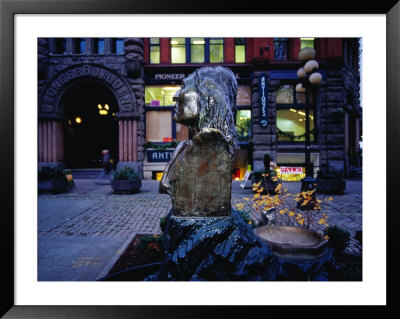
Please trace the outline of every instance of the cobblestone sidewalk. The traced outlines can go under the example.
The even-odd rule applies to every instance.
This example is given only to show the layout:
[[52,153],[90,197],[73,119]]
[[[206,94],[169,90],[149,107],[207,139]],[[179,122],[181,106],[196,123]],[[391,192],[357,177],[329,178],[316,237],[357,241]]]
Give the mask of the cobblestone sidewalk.
[[[145,195],[138,194],[134,195],[108,195],[104,196],[96,195],[89,196],[51,195],[39,195],[39,201],[50,201],[56,198],[65,200],[76,201],[94,200],[97,202],[86,210],[51,229],[44,231],[39,231],[39,235],[44,237],[51,236],[62,237],[66,236],[99,237],[111,237],[128,238],[133,232],[140,233],[157,234],[161,232],[159,224],[160,218],[166,216],[171,208],[171,201],[168,195],[154,194]],[[333,200],[326,203],[327,223],[332,226],[336,225],[349,231],[351,235],[351,241],[347,251],[356,254],[361,254],[361,248],[354,238],[356,230],[362,230],[362,195],[349,195],[347,196],[333,196]],[[243,204],[243,210],[249,212],[252,220],[259,221],[261,216],[252,206],[253,202],[245,199],[250,195],[234,194],[231,199],[233,208],[238,204]],[[324,198],[320,194],[318,198]],[[277,218],[279,224],[279,212]]]

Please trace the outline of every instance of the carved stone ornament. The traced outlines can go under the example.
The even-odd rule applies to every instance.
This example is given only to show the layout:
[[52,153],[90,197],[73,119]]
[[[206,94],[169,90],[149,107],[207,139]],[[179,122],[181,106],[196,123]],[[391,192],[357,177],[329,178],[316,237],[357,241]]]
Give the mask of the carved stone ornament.
[[234,122],[233,112],[236,106],[237,81],[234,75],[229,69],[221,67],[205,67],[199,69],[183,80],[182,87],[177,98],[174,120],[188,126],[190,134],[194,138],[181,142],[177,147],[165,169],[160,185],[160,192],[169,194],[172,199],[172,216],[201,217],[229,216],[231,211],[231,194],[233,158],[233,148],[236,144],[237,137]]

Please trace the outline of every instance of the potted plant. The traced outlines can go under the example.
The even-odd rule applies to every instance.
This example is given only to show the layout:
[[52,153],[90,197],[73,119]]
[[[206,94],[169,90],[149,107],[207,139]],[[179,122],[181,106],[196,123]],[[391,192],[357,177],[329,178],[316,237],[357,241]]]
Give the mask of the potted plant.
[[132,168],[127,167],[124,169],[120,169],[115,172],[111,180],[111,186],[116,194],[128,194],[135,193],[139,191],[141,186],[141,180],[139,176]]
[[258,185],[257,187],[253,187],[253,191],[261,192],[261,194],[266,194],[275,195],[278,191],[280,182],[276,175],[276,171],[271,171],[270,166],[271,158],[269,154],[264,154],[263,163],[264,161],[264,169],[262,170],[254,171],[252,174],[252,183]]
[[46,167],[42,167],[38,172],[38,193],[51,193],[53,194],[58,193],[65,192],[69,190],[67,178],[61,168]]
[[346,183],[343,177],[343,170],[337,169],[333,167],[329,166],[330,167],[323,167],[318,171],[317,178],[317,189],[316,187],[317,192],[327,194],[335,194],[339,195],[344,194],[344,190],[346,189]]

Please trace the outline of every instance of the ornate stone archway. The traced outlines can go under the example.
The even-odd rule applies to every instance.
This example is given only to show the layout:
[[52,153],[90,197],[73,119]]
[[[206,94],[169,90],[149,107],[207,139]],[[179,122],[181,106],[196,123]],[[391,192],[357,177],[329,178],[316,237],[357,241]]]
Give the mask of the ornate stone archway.
[[128,164],[137,162],[137,121],[140,118],[134,93],[131,87],[126,79],[114,71],[101,65],[89,63],[82,63],[69,66],[55,74],[48,82],[41,92],[38,103],[38,115],[39,119],[38,128],[39,145],[38,146],[38,157],[39,165],[57,165],[64,162],[64,140],[62,124],[65,120],[65,111],[61,105],[60,100],[64,93],[72,86],[83,81],[95,81],[107,87],[114,95],[118,103],[119,112],[115,114],[119,121],[119,145],[120,163]]

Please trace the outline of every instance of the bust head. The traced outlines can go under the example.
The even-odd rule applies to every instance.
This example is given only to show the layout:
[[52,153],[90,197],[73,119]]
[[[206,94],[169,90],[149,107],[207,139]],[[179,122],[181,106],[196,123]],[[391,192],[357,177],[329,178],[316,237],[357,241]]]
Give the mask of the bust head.
[[204,67],[197,70],[183,80],[181,89],[177,100],[174,120],[188,126],[193,134],[204,128],[212,128],[220,130],[226,139],[228,143],[232,146],[236,144],[236,133],[233,114],[236,108],[237,81],[232,71],[226,68],[217,66],[218,67]]

